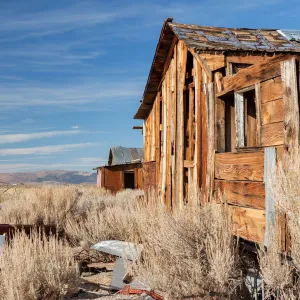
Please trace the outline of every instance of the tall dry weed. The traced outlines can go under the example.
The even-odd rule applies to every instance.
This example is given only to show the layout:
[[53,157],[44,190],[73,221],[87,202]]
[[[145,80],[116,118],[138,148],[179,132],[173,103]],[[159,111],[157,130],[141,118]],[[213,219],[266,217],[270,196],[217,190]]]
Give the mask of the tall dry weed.
[[290,246],[289,253],[290,259],[287,259],[285,255],[282,255],[282,251],[278,245],[274,236],[271,240],[270,244],[266,250],[261,250],[259,254],[262,277],[265,282],[265,289],[266,297],[274,297],[278,299],[300,299],[300,212],[300,149],[298,145],[294,145],[290,149],[289,154],[285,154],[282,160],[278,162],[275,174],[270,174],[270,182],[272,195],[276,201],[277,207],[277,212],[286,217],[287,224],[290,237]]
[[142,256],[138,263],[130,266],[132,272],[143,281],[147,282],[152,288],[163,291],[166,299],[182,299],[183,297],[213,295],[220,297],[231,297],[240,283],[241,275],[238,268],[238,262],[231,232],[231,223],[225,208],[215,203],[210,203],[202,207],[196,205],[188,206],[172,215],[166,211],[164,205],[154,204],[150,202],[138,215],[141,241],[144,249]]
[[32,232],[30,239],[25,233],[21,232],[16,234],[10,244],[6,245],[0,255],[0,300],[23,300],[46,299],[64,299],[67,295],[72,293],[76,287],[78,282],[78,277],[76,264],[73,257],[73,250],[62,241],[59,241],[55,236],[47,237],[41,233],[37,232]]

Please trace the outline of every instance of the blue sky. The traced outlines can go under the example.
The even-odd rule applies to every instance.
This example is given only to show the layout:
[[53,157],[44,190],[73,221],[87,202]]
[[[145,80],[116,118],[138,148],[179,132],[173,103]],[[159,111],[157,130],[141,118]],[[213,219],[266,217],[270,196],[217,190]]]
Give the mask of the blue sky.
[[167,17],[173,17],[175,22],[192,23],[202,25],[233,27],[299,29],[300,2],[296,1],[271,0],[233,1],[155,1],[131,0],[91,1],[87,0],[73,1],[12,0],[0,2],[0,126],[0,172],[32,171],[46,169],[84,170],[89,171],[95,166],[103,164],[107,160],[109,148],[116,145],[142,147],[142,138],[141,131],[132,129],[132,125],[141,125],[140,121],[132,120],[142,95],[163,21]]

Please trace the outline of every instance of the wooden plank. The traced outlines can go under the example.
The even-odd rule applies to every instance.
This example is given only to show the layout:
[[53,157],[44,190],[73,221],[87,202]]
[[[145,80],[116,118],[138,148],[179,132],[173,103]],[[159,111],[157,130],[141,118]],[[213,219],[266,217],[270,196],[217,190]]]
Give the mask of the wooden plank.
[[170,173],[171,165],[171,113],[171,68],[169,68],[166,74],[166,127],[166,203],[169,210],[171,210],[171,171]]
[[286,149],[291,148],[293,143],[299,144],[299,107],[297,73],[296,62],[295,58],[281,62],[281,66],[282,84],[283,100],[284,122],[284,144]]
[[208,192],[208,195],[211,195],[212,190],[213,186],[213,167],[212,169],[214,156],[213,157],[214,145],[214,98],[214,84],[212,83],[208,83],[205,85],[206,103],[207,127],[207,135],[208,139],[207,148],[207,160],[206,177],[207,175],[206,184],[206,188]]
[[245,133],[244,122],[244,100],[243,95],[239,93],[235,93],[234,95],[235,105],[235,120],[236,140],[236,148],[243,147],[244,145],[245,136],[244,131]]
[[231,91],[237,91],[244,88],[255,84],[268,79],[276,77],[280,75],[280,62],[285,59],[285,56],[280,55],[260,64],[257,64],[245,69],[240,70],[236,75],[224,77],[224,91],[216,96],[221,96],[230,92]]
[[276,173],[276,151],[275,147],[264,148],[264,172],[265,194],[265,216],[266,228],[264,238],[264,245],[268,248],[271,237],[272,239],[272,235],[276,235],[276,202],[273,196],[272,191],[271,183],[270,181],[275,171]]
[[262,123],[263,125],[273,123],[279,122],[283,121],[283,99],[278,99],[276,100],[264,103],[261,107],[262,113]]
[[219,179],[230,180],[240,180],[261,181],[263,180],[264,160],[264,153],[259,151],[251,153],[215,153],[215,178]]
[[267,146],[271,146],[280,145],[284,144],[284,137],[283,122],[277,122],[279,123],[275,123],[267,124],[262,126],[262,146],[266,147]]
[[156,150],[155,148],[155,153],[156,169],[155,167],[156,173],[156,180],[155,187],[157,194],[158,192],[160,173],[160,155],[161,157],[160,148],[160,94],[158,91],[154,105],[156,112],[155,117],[155,144]]
[[216,98],[215,101],[215,148],[219,153],[225,152],[225,101],[221,100],[220,98]]
[[233,206],[228,206],[231,212],[233,224],[233,233],[236,235],[249,241],[252,241],[258,243],[262,243],[264,239],[265,219],[264,210],[261,210],[249,208],[244,208]]
[[261,102],[262,104],[267,102],[276,100],[282,98],[282,85],[281,76],[273,78],[272,78],[261,83]]
[[177,119],[176,126],[177,124],[176,133],[176,149],[175,147],[176,155],[175,160],[176,186],[176,199],[177,203],[176,206],[180,209],[182,208],[184,203],[183,182],[184,176],[183,172],[184,170],[183,166],[184,156],[184,98],[183,91],[185,83],[185,78],[187,55],[187,48],[183,41],[179,41],[177,48],[178,53],[177,56],[177,106]]
[[176,129],[177,113],[177,44],[174,49],[174,55],[171,73],[172,81],[172,110],[171,117],[172,115],[171,124],[171,148],[172,146],[171,155],[171,185],[172,183],[171,192],[171,208],[173,211],[173,207],[174,199],[176,199],[176,179],[175,174],[176,166],[175,168],[176,156],[176,135],[177,127]]
[[184,160],[184,168],[190,168],[194,167],[195,163],[194,164],[194,160]]
[[196,119],[195,123],[197,124],[196,129],[196,149],[195,158],[196,164],[195,171],[197,176],[194,176],[194,180],[195,180],[197,184],[197,188],[200,188],[202,180],[202,166],[201,162],[202,154],[202,126],[199,125],[202,124],[201,113],[201,96],[202,76],[202,71],[200,65],[194,56],[194,63],[195,75],[194,79],[195,83],[195,99],[196,111],[195,115]]
[[162,132],[163,138],[162,150],[161,157],[161,162],[162,166],[161,171],[160,177],[161,175],[161,201],[167,205],[166,200],[166,187],[167,181],[166,183],[167,177],[167,126],[167,121],[168,123],[167,116],[167,78],[166,76],[162,84],[162,94],[163,114],[163,122],[162,124],[163,128]]
[[215,190],[221,192],[224,196],[226,203],[239,206],[255,208],[256,209],[265,209],[265,188],[263,182],[239,181],[235,181],[215,180]]
[[226,66],[225,60],[225,56],[222,54],[214,54],[202,53],[199,55],[203,58],[210,69],[212,71],[214,71],[218,69],[222,68]]
[[216,93],[217,93],[221,92],[224,88],[223,83],[223,74],[220,72],[215,72],[214,77],[215,87]]
[[256,119],[257,117],[256,124],[256,146],[261,146],[261,129],[262,121],[261,102],[261,87],[260,83],[256,83],[258,84],[255,84],[255,96],[256,114]]
[[209,67],[206,62],[194,49],[190,48],[187,49],[191,52],[191,53],[196,59],[198,63],[199,63],[201,67],[205,72],[208,78],[208,82],[212,82],[213,76],[212,71]]

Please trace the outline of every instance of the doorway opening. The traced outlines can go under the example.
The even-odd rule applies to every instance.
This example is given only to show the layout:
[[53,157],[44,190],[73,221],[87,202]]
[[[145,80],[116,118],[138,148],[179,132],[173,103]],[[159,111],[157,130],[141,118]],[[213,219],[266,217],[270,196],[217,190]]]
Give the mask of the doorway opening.
[[131,172],[124,172],[124,188],[127,189],[133,189],[135,188],[135,184],[134,184],[135,182],[134,173],[133,171]]

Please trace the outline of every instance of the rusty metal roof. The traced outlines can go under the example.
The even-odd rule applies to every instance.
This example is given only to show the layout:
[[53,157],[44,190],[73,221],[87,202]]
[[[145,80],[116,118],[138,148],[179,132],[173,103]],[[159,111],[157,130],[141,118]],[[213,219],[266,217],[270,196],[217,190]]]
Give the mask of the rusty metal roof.
[[[136,119],[145,119],[148,115],[154,102],[164,71],[164,65],[174,38],[179,40],[183,40],[188,47],[194,49],[199,52],[204,51],[236,51],[270,53],[291,53],[300,52],[300,44],[298,39],[292,38],[282,31],[274,29],[258,29],[236,28],[213,27],[193,25],[174,23],[172,18],[167,18],[164,22],[160,35],[146,85],[142,101],[134,117]],[[299,31],[291,31],[294,33]]]
[[129,148],[118,146],[116,147],[112,147],[110,150],[108,164],[110,166],[124,164],[141,161],[143,160],[143,148]]

